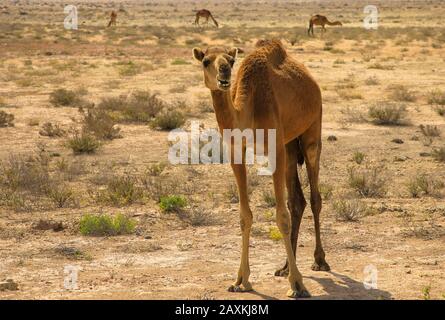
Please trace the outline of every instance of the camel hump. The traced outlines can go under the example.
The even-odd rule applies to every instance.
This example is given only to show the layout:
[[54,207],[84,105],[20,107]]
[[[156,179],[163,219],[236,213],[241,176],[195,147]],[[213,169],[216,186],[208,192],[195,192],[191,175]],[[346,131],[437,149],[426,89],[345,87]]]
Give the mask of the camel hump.
[[287,53],[281,41],[277,39],[268,39],[266,40],[260,40],[256,43],[256,47],[259,52],[263,53],[266,57],[269,63],[270,63],[274,66],[281,65],[287,56]]

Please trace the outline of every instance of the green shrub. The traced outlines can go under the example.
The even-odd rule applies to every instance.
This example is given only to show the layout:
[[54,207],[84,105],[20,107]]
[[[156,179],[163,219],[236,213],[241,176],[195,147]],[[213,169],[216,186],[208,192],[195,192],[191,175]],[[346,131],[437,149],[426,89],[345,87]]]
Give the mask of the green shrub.
[[76,133],[67,140],[67,147],[71,148],[75,154],[81,154],[88,153],[86,154],[94,153],[100,146],[100,142],[92,135],[84,132],[80,133],[82,134]]
[[172,130],[181,127],[185,122],[185,118],[183,114],[179,111],[171,109],[167,110],[161,111],[150,124],[152,128],[163,130]]
[[187,205],[187,200],[182,196],[173,195],[169,196],[161,197],[160,202],[160,207],[163,212],[174,212],[178,213],[179,212]]
[[444,183],[433,178],[425,174],[420,174],[412,178],[408,184],[408,191],[412,197],[417,198],[423,195],[429,195],[437,197],[440,196],[440,190],[444,188]]
[[357,151],[353,154],[353,158],[352,158],[355,163],[360,164],[362,163],[365,157],[365,154],[361,152]]
[[135,228],[136,223],[134,221],[122,214],[119,214],[114,217],[108,215],[100,214],[102,215],[97,215],[85,214],[81,219],[79,225],[81,235],[90,236],[113,236],[129,234],[133,233]]

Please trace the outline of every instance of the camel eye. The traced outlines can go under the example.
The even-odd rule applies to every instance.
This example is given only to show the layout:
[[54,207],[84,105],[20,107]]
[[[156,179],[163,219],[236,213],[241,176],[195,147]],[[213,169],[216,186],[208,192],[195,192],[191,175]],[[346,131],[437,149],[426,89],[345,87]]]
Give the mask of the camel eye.
[[203,61],[202,62],[204,67],[207,68],[209,66],[210,62],[210,60],[208,59],[203,59]]

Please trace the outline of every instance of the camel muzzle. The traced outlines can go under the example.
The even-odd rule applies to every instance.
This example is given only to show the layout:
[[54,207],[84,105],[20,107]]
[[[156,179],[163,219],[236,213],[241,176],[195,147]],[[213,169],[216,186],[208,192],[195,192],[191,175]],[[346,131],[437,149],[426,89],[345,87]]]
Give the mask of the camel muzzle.
[[224,90],[228,90],[230,88],[231,84],[231,82],[230,77],[226,79],[225,79],[218,77],[217,78],[217,84],[219,89]]

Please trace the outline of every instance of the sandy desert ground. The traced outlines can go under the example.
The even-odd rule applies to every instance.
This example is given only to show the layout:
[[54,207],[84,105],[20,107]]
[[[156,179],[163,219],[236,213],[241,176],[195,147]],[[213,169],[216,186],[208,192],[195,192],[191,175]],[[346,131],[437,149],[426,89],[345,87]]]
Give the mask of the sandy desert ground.
[[[314,230],[310,208],[305,210],[297,251],[297,263],[313,299],[445,299],[445,47],[445,2],[439,0],[421,1],[373,1],[379,10],[379,29],[370,31],[363,28],[365,1],[116,1],[72,1],[78,10],[78,30],[65,30],[63,2],[51,1],[1,1],[0,12],[0,282],[12,279],[19,290],[0,290],[0,299],[286,299],[288,281],[273,274],[285,261],[285,251],[275,224],[271,178],[256,176],[252,167],[249,182],[254,220],[251,242],[251,279],[255,291],[248,293],[227,293],[238,269],[241,243],[237,197],[233,176],[229,165],[168,165],[168,127],[190,128],[190,121],[200,121],[204,128],[217,128],[208,89],[204,86],[201,67],[192,57],[192,47],[215,45],[243,48],[234,69],[262,38],[280,38],[291,56],[305,64],[321,87],[324,102],[321,189],[323,197],[322,238],[331,272],[313,272]],[[114,236],[92,236],[81,230],[82,218],[98,214],[131,218],[127,234]],[[329,27],[322,37],[317,27],[313,38],[306,35],[309,17],[316,12],[343,23],[343,27]],[[195,9],[210,9],[221,26],[193,26]],[[66,266],[78,267],[78,288],[70,291],[64,285]],[[377,289],[364,288],[365,268],[372,265],[377,271]],[[181,199],[171,211],[161,209],[159,198]],[[92,153],[73,152],[73,147],[84,137]],[[118,13],[117,26],[106,27],[111,9]],[[309,190],[304,166],[300,171],[307,200]]]

